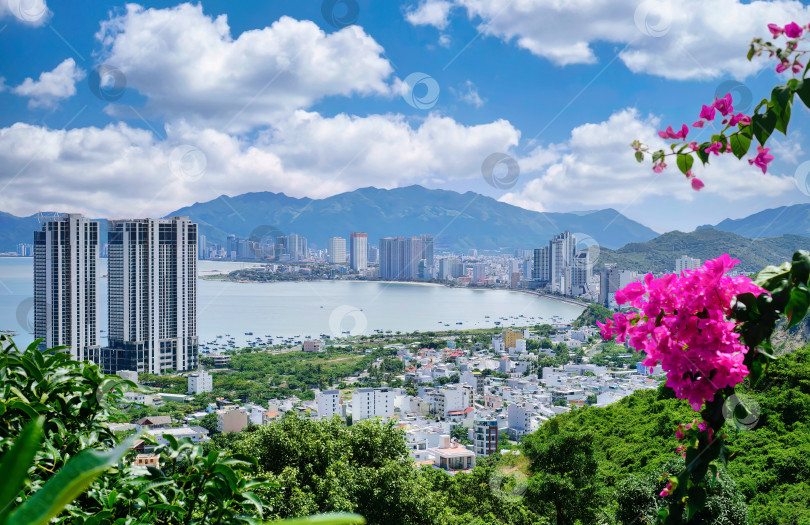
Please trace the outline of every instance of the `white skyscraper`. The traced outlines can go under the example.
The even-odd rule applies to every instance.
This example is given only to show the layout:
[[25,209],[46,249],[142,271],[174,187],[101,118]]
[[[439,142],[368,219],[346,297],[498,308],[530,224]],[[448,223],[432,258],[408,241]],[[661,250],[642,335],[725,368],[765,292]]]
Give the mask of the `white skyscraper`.
[[328,259],[330,263],[337,264],[342,264],[346,262],[346,239],[341,237],[330,237],[328,240]]
[[98,223],[77,214],[71,214],[45,221],[41,230],[34,232],[34,336],[45,339],[40,347],[68,346],[72,359],[98,362],[99,336],[97,324],[97,313],[98,296],[96,267],[99,254]]
[[685,270],[695,270],[701,266],[701,261],[700,259],[688,257],[686,254],[675,260],[675,273],[679,275]]
[[185,217],[173,217],[169,219],[138,219],[109,221],[108,235],[109,249],[109,347],[102,350],[102,363],[107,374],[127,370],[160,374],[168,370],[188,370],[197,368],[198,348],[197,323],[197,225]]
[[356,271],[366,270],[368,266],[368,257],[367,234],[356,232],[350,235],[350,247],[351,251],[350,255],[351,261],[351,268]]

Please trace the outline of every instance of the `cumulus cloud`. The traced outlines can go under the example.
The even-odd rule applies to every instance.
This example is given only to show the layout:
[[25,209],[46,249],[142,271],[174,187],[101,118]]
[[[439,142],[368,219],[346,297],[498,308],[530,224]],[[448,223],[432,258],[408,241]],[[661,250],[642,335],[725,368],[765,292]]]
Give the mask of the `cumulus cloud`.
[[[755,73],[764,66],[765,60],[746,61],[745,55],[752,36],[770,37],[765,24],[772,22],[783,24],[793,20],[802,21],[810,18],[810,8],[796,1],[786,0],[743,2],[739,0],[719,0],[711,2],[700,0],[574,0],[528,0],[505,2],[498,0],[454,0],[454,5],[465,9],[470,19],[475,21],[481,33],[508,41],[558,65],[595,63],[594,43],[605,42],[622,46],[618,56],[631,71],[681,80],[714,78],[727,74],[741,78]],[[446,26],[446,19],[439,16],[432,18],[425,15],[417,19],[422,23],[431,23],[440,29]],[[443,3],[427,0],[424,5]]]
[[36,27],[42,26],[47,23],[51,15],[45,0],[0,0],[0,19],[8,17],[13,19],[20,23]]
[[[235,38],[231,34],[226,15],[211,18],[204,13],[201,5],[182,4],[168,9],[148,9],[129,3],[125,13],[103,22],[96,36],[102,46],[101,60],[123,72],[128,86],[147,96],[146,113],[171,120],[181,118],[201,127],[212,126],[239,133],[258,127],[269,126],[297,109],[306,108],[327,96],[376,95],[393,96],[388,79],[393,70],[388,60],[382,57],[383,48],[359,26],[353,25],[329,34],[324,33],[315,23],[283,16],[269,27],[244,32]],[[107,111],[115,116],[127,114],[121,106],[112,105]]]
[[363,186],[392,187],[431,180],[440,175],[443,179],[480,178],[480,163],[489,153],[516,147],[520,133],[502,119],[485,125],[465,126],[443,116],[431,113],[416,127],[398,115],[375,115],[363,118],[341,115],[329,119],[313,112],[297,111],[270,131],[263,132],[252,142],[209,128],[199,128],[182,121],[166,126],[166,140],[156,140],[153,134],[122,123],[101,128],[79,128],[66,131],[19,123],[0,130],[0,165],[6,167],[0,174],[0,209],[17,214],[30,214],[39,209],[78,210],[94,216],[114,216],[127,209],[127,215],[162,215],[190,203],[209,200],[221,194],[236,194],[252,191],[281,191],[293,196],[324,197]]
[[452,93],[461,101],[476,107],[479,108],[484,105],[485,101],[480,96],[477,88],[473,82],[468,80],[458,89],[450,88]]
[[453,6],[452,2],[445,0],[422,0],[418,5],[407,10],[405,16],[407,21],[414,25],[428,25],[436,27],[442,31],[449,25],[449,17],[450,11]]
[[85,72],[77,66],[73,58],[68,58],[51,71],[41,73],[38,80],[27,78],[18,86],[11,90],[17,95],[29,98],[29,107],[53,107],[60,101],[68,98],[76,94],[75,83],[85,78]]
[[[570,138],[564,143],[538,147],[522,158],[518,158],[522,173],[537,174],[519,191],[505,194],[500,200],[522,207],[539,211],[561,211],[579,207],[591,207],[625,206],[655,196],[666,196],[685,201],[694,199],[697,195],[672,163],[662,174],[654,174],[648,161],[640,165],[634,158],[628,145],[636,138],[655,137],[660,122],[654,117],[641,117],[635,109],[626,109],[612,114],[606,122],[584,124],[573,129]],[[712,159],[707,167],[696,166],[693,170],[707,185],[700,193],[716,194],[725,200],[735,200],[759,195],[773,197],[794,189],[793,179],[743,167],[737,159],[727,155]],[[663,147],[663,141],[655,140],[649,145],[655,149]]]

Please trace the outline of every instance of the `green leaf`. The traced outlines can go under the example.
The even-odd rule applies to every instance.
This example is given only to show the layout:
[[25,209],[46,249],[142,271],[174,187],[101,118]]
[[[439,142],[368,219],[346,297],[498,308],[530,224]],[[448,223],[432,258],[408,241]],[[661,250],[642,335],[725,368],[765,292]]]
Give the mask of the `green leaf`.
[[105,451],[90,449],[85,449],[69,460],[67,464],[54,475],[43,487],[10,514],[6,525],[45,525],[54,517],[61,513],[68,504],[85,491],[100,474],[117,463],[132,446],[137,434],[124,441],[113,449]]
[[774,278],[786,278],[791,269],[791,263],[785,262],[778,267],[771,265],[766,267],[758,272],[755,282],[758,286],[771,290],[765,285]]
[[786,135],[788,124],[790,120],[791,114],[791,106],[786,106],[783,110],[779,116],[774,128]]
[[755,114],[752,118],[752,125],[755,137],[763,147],[772,133],[779,117],[774,111],[769,108],[764,114]]
[[4,523],[20,490],[28,477],[27,473],[33,462],[36,454],[44,437],[44,416],[40,416],[25,426],[22,430],[9,451],[3,455],[0,465],[0,477],[3,481],[0,485],[0,523]]
[[636,160],[640,163],[643,162],[644,158],[644,156],[642,152],[641,151],[637,151],[635,152],[635,156]]
[[754,56],[756,52],[756,50],[753,44],[752,44],[749,49],[748,53],[747,54],[747,58],[750,62]]
[[267,524],[280,525],[356,525],[362,525],[366,523],[366,519],[357,514],[345,513],[329,513],[301,518],[294,518],[269,522]]
[[792,260],[791,274],[796,282],[807,284],[810,277],[810,252],[803,250],[801,250],[794,253]]
[[707,142],[700,145],[698,150],[696,153],[698,157],[701,161],[704,166],[709,160],[709,155],[706,150],[711,144]]
[[748,151],[750,147],[751,143],[751,139],[739,132],[734,134],[730,136],[730,142],[733,154],[740,160]]
[[687,176],[687,172],[692,169],[691,168],[693,164],[693,159],[691,155],[683,154],[677,154],[677,163],[678,167],[683,174]]
[[[810,109],[810,83],[806,82],[802,82],[797,87],[795,91],[803,103]],[[810,62],[808,65],[810,66]]]
[[777,112],[781,112],[790,106],[790,102],[792,97],[792,93],[789,87],[784,85],[774,87],[771,93],[771,100],[772,106]]
[[653,164],[661,160],[665,157],[665,153],[664,150],[659,150],[655,152],[654,152],[652,156],[653,160]]
[[802,286],[803,287],[795,287],[790,290],[790,297],[785,312],[789,320],[788,328],[794,326],[803,320],[810,306],[810,292],[808,292],[807,288]]

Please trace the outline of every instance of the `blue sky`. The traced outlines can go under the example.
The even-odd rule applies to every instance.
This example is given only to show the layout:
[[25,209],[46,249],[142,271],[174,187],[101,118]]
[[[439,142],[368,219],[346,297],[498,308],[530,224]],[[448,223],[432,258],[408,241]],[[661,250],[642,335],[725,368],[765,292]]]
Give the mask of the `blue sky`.
[[[389,188],[413,184],[463,191],[472,190],[537,211],[568,211],[611,207],[659,231],[684,230],[776,206],[810,202],[793,181],[810,168],[801,146],[809,132],[806,108],[795,111],[788,140],[781,136],[772,144],[776,158],[767,176],[743,162],[726,159],[698,172],[707,187],[695,193],[674,167],[656,176],[647,165],[636,165],[628,145],[634,138],[655,142],[655,130],[696,120],[700,105],[711,101],[722,86],[734,86],[735,104],[760,100],[779,79],[769,62],[746,63],[744,56],[752,36],[766,36],[765,23],[810,22],[810,9],[798,2],[576,0],[562,3],[545,0],[443,0],[322,2],[318,1],[206,1],[198,4],[89,2],[64,4],[39,0],[0,0],[0,39],[2,43],[0,104],[0,210],[24,216],[42,209],[85,212],[94,216],[152,216],[222,195],[264,190],[317,198],[370,185]],[[492,185],[482,177],[481,165],[492,153],[506,153],[521,168],[515,184],[500,183],[507,166],[497,165]],[[347,8],[357,15],[353,25],[343,26]],[[94,69],[103,82],[93,90]],[[428,79],[410,87],[408,78]],[[438,99],[427,92],[438,87]]]

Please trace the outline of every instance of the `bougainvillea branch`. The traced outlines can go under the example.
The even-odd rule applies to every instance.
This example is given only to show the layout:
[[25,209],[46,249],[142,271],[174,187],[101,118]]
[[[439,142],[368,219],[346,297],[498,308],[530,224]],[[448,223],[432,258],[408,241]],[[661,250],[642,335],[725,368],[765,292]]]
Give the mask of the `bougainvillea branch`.
[[[775,69],[777,73],[789,73],[793,76],[785,84],[774,87],[769,98],[762,99],[750,116],[740,112],[734,113],[732,94],[727,94],[702,107],[695,122],[689,125],[684,122],[676,132],[671,125],[657,134],[663,139],[675,141],[669,144],[670,151],[663,149],[654,150],[637,139],[631,144],[638,162],[643,162],[647,157],[651,158],[653,171],[660,174],[667,166],[667,157],[675,157],[676,166],[690,182],[693,189],[700,190],[705,184],[691,171],[696,157],[704,165],[709,164],[711,157],[731,153],[740,160],[748,154],[754,139],[759,143],[755,154],[748,159],[749,164],[767,173],[768,165],[775,159],[766,145],[774,130],[786,134],[791,115],[791,108],[796,95],[810,109],[810,80],[806,80],[810,64],[805,56],[809,51],[798,47],[810,32],[810,25],[803,26],[792,22],[783,27],[773,24],[767,26],[774,40],[784,39],[782,47],[760,38],[752,41],[747,57],[749,61],[755,57],[765,55],[778,61]],[[703,128],[708,125],[712,126],[715,132],[708,140],[700,143],[687,140],[691,128]]]

